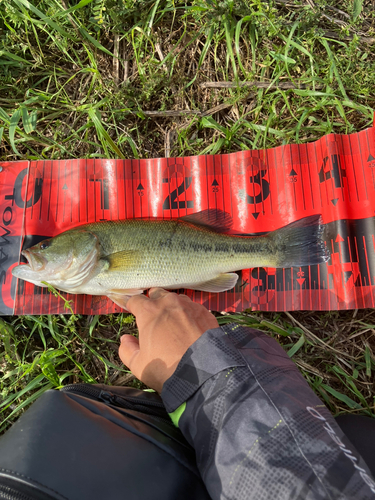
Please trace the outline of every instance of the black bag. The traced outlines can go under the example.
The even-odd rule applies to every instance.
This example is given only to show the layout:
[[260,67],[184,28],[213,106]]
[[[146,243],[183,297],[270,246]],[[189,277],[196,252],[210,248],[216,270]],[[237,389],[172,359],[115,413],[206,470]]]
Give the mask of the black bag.
[[70,500],[153,499],[206,500],[210,498],[196,468],[194,451],[171,421],[158,395],[130,388],[83,384],[75,384],[58,391],[51,390],[42,395],[19,420],[0,439],[0,499],[15,500]]

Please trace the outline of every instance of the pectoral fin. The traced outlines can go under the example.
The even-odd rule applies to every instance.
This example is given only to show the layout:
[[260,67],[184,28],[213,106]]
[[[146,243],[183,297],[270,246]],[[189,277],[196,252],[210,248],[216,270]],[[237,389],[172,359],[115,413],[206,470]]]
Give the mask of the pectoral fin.
[[128,309],[126,307],[127,300],[132,296],[142,294],[144,290],[142,289],[114,289],[116,290],[112,290],[107,293],[108,298],[110,298],[115,304],[124,309]]
[[138,251],[132,250],[126,250],[118,252],[108,255],[106,258],[109,264],[108,272],[115,271],[117,272],[126,271],[130,268],[136,266],[139,260],[139,255]]
[[239,276],[235,273],[224,273],[209,281],[192,285],[188,285],[185,287],[196,290],[209,292],[213,292],[217,293],[232,289],[236,284]]

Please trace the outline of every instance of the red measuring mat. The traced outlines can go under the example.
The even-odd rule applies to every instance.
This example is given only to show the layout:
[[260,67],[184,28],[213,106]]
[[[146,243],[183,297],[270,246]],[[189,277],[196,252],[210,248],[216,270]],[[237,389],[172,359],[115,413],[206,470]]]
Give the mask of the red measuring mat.
[[[20,250],[75,226],[95,221],[158,217],[165,219],[176,218],[211,208],[220,209],[232,214],[234,230],[242,233],[263,234],[310,215],[321,214],[325,224],[324,239],[330,253],[330,261],[317,265],[284,269],[256,268],[238,271],[240,278],[234,289],[220,294],[194,291],[185,291],[193,300],[203,304],[210,310],[239,311],[249,308],[272,311],[293,310],[326,310],[374,307],[375,279],[375,174],[375,127],[352,135],[328,135],[313,143],[283,146],[267,150],[247,151],[224,155],[142,160],[75,160],[2,163],[0,194],[1,211],[0,220],[0,314],[41,314],[64,313],[64,302],[44,289],[12,277],[11,270],[20,260]],[[104,314],[121,311],[119,307],[106,297],[65,294],[77,314]]]

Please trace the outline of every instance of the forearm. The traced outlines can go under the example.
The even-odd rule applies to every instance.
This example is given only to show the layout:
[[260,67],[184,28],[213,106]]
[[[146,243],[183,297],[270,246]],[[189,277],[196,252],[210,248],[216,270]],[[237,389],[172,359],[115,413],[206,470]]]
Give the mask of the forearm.
[[209,330],[186,352],[174,374],[163,386],[162,397],[168,411],[172,414],[184,401],[186,405],[177,424],[196,451],[197,463],[208,490],[213,498],[247,499],[252,498],[336,498],[340,495],[359,498],[371,498],[371,479],[366,466],[337,425],[329,412],[309,387],[294,364],[275,340],[257,331],[229,324],[222,329]]

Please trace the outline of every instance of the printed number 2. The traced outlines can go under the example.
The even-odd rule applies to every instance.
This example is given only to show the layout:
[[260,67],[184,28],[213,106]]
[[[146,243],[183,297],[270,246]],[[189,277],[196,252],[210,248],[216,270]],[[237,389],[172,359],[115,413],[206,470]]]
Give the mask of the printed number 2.
[[[178,196],[188,189],[192,181],[192,176],[188,177],[185,177],[181,184],[166,197],[163,203],[163,209],[194,208],[194,200],[181,201],[177,201]],[[163,182],[168,182],[168,179],[163,179]]]
[[260,203],[266,199],[270,193],[269,182],[262,177],[268,172],[266,170],[262,170],[254,176],[250,176],[250,183],[254,184],[258,184],[260,187],[260,192],[255,196],[247,195],[247,204],[255,204]]

